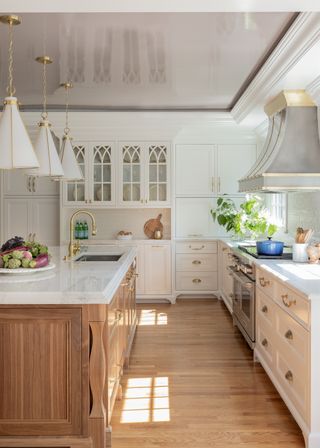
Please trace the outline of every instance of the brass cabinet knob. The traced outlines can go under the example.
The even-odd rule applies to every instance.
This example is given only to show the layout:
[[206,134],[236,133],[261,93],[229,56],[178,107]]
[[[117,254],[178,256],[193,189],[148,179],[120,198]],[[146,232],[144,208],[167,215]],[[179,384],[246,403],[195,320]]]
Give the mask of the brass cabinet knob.
[[270,285],[270,281],[269,280],[265,280],[265,278],[264,277],[260,277],[259,280],[259,282],[262,287],[266,287],[266,286]]
[[294,381],[293,380],[293,373],[289,370],[288,370],[285,375],[285,379],[290,382]]
[[294,299],[289,299],[288,294],[284,294],[280,296],[282,297],[281,298],[283,303],[286,307],[291,307],[292,305],[296,305],[296,300]]
[[266,338],[265,337],[262,341],[262,346],[267,347],[268,346],[268,342]]
[[264,305],[261,310],[263,313],[268,313],[268,307],[265,305]]
[[285,338],[291,340],[293,339],[293,334],[291,330],[289,328],[285,334]]

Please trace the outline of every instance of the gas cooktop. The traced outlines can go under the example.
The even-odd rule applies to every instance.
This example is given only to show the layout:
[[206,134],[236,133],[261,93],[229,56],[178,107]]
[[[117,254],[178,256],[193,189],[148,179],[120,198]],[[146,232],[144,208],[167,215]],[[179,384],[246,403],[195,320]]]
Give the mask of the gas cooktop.
[[284,246],[283,254],[281,256],[263,255],[258,255],[256,246],[254,245],[239,245],[238,248],[242,251],[258,259],[287,259],[291,260],[292,258],[292,247],[288,246]]

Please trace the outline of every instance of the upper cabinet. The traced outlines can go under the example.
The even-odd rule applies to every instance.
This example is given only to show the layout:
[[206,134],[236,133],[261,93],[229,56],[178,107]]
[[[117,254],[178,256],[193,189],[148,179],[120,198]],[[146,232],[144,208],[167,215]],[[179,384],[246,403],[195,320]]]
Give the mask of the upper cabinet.
[[169,145],[165,143],[130,143],[124,142],[119,145],[119,179],[119,204],[126,207],[134,207],[138,206],[149,207],[165,207],[170,205],[170,158]]
[[84,206],[86,204],[94,205],[115,206],[115,167],[116,161],[115,148],[115,144],[111,142],[104,143],[96,142],[86,142],[82,143],[75,143],[73,148],[75,153],[76,158],[83,173],[84,179],[76,182],[64,182],[64,205]]
[[176,195],[195,196],[203,196],[212,195],[215,188],[214,182],[215,170],[215,145],[198,145],[176,145]]
[[10,170],[4,171],[3,178],[3,192],[5,196],[35,196],[33,195],[42,196],[55,196],[59,194],[59,182],[51,180],[50,178],[42,177],[42,178],[26,175],[24,170]]
[[183,196],[198,197],[211,196],[217,194],[228,194],[233,195],[238,194],[238,180],[245,175],[253,164],[256,158],[256,146],[251,144],[245,145],[232,144],[224,145],[212,145],[186,144],[186,145],[176,145],[176,196]]
[[246,145],[230,144],[228,145],[219,145],[217,148],[217,189],[219,194],[226,194],[233,195],[238,193],[238,180],[247,174],[250,169],[253,165],[256,159],[256,145]]
[[75,154],[85,179],[77,182],[66,182],[64,186],[64,205],[106,207],[165,207],[170,205],[170,153],[168,144],[161,142],[122,142],[117,144],[113,142],[79,142],[74,145]]

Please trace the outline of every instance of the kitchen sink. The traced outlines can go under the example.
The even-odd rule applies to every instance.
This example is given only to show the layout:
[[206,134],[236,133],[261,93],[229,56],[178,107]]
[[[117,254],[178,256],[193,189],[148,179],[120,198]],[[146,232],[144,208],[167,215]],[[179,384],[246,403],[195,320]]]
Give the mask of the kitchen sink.
[[115,262],[119,260],[121,258],[122,254],[118,255],[108,254],[85,254],[74,260],[77,262],[88,262],[92,261],[93,262],[98,261],[107,262]]

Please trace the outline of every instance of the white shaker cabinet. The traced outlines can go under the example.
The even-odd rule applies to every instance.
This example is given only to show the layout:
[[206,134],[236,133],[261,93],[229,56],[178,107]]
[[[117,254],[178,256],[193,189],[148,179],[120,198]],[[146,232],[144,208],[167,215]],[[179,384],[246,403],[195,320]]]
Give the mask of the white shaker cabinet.
[[253,165],[256,159],[256,145],[243,145],[233,144],[231,145],[219,145],[217,149],[217,168],[218,172],[217,179],[217,194],[228,194],[232,195],[238,193],[238,180],[247,174],[247,173]]
[[238,195],[238,180],[246,174],[253,164],[256,158],[256,146],[251,144],[221,144],[217,145],[199,144],[178,144],[175,148],[175,190],[176,196],[201,197],[211,196],[214,194],[221,194]]
[[35,239],[50,246],[57,245],[59,241],[59,197],[38,197],[38,199],[21,197],[17,198],[10,198],[6,197],[4,201],[3,241],[17,235],[28,239],[30,235],[35,234]]
[[215,145],[188,145],[176,145],[176,165],[175,169],[176,173],[176,195],[203,196],[211,195],[215,190]]
[[42,177],[42,178],[31,176],[26,175],[24,170],[12,170],[8,171],[5,171],[3,175],[3,194],[6,196],[31,196],[36,195],[42,196],[59,195],[59,182],[51,180],[50,178]]
[[218,253],[219,263],[219,285],[220,295],[226,306],[232,315],[233,311],[232,295],[233,293],[233,280],[231,276],[228,268],[232,265],[232,252],[229,246],[223,242],[219,241],[219,249]]
[[172,291],[171,280],[171,243],[165,244],[161,243],[157,244],[156,240],[154,244],[146,244],[144,248],[145,252],[144,281],[145,289],[144,293],[151,295],[170,295]]

